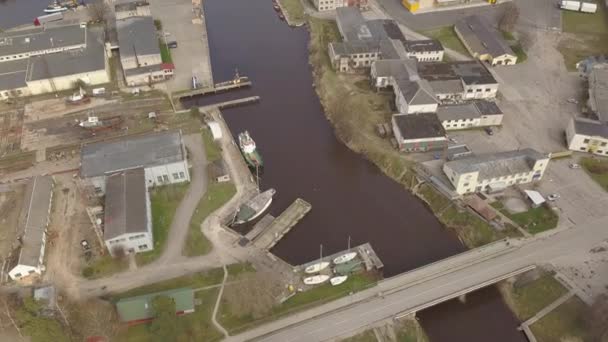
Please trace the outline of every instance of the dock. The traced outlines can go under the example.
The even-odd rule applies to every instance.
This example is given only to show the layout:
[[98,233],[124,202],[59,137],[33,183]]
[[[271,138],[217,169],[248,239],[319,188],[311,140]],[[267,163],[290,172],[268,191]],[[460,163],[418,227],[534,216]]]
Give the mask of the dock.
[[219,103],[199,107],[199,110],[204,111],[211,109],[223,109],[235,107],[252,103],[256,103],[260,101],[260,96],[250,96],[252,97],[247,97],[239,99],[221,102]]
[[267,214],[259,221],[255,224],[252,230],[245,235],[245,238],[250,241],[252,241],[258,237],[262,232],[266,230],[275,219],[276,218],[269,214]]
[[269,250],[304,217],[311,209],[311,204],[302,199],[298,198],[280,215],[275,219],[253,240],[253,244],[260,249]]
[[248,87],[252,86],[252,82],[248,80],[236,82],[232,81],[222,82],[210,87],[204,87],[188,90],[173,93],[173,98],[178,100],[183,98],[197,96],[221,93],[236,89]]
[[335,258],[346,253],[355,251],[358,253],[357,258],[364,264],[366,271],[370,271],[374,269],[380,270],[384,267],[383,263],[377,255],[370,243],[366,243],[361,245],[345,250],[340,251],[336,253],[322,257],[322,259],[316,259],[307,263],[295,267],[297,271],[303,271],[307,267],[320,262],[325,261],[332,263]]

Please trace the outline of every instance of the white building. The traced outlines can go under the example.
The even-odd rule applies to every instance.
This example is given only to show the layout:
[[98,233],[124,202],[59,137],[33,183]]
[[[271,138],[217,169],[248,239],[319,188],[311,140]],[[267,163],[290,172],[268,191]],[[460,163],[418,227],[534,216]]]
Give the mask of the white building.
[[18,257],[13,259],[14,263],[9,266],[9,275],[11,279],[16,280],[22,279],[34,274],[40,275],[44,270],[44,260],[47,228],[50,218],[50,214],[53,192],[53,179],[49,176],[37,176],[28,184],[27,191],[27,195],[24,202],[24,211],[20,218],[19,235],[18,240],[21,245],[17,251]]
[[111,174],[137,168],[144,168],[147,187],[149,187],[190,181],[186,152],[181,133],[173,131],[142,135],[136,137],[106,142],[101,142],[84,145],[81,151],[81,166],[80,171],[81,177],[90,181],[97,191],[101,193],[105,192],[105,178]]
[[574,151],[587,152],[599,155],[606,156],[608,155],[608,124],[598,121],[581,118],[576,118],[571,120],[566,130],[566,138],[569,149]]
[[456,192],[461,195],[464,194],[485,191],[492,192],[502,190],[509,186],[528,183],[540,180],[544,173],[549,162],[549,157],[535,150],[528,148],[527,149],[474,156],[446,162],[443,167],[444,172],[454,187]]
[[395,94],[395,102],[397,110],[401,113],[405,114],[428,113],[435,113],[437,110],[439,102],[435,97],[427,80],[412,81],[405,79],[395,79],[393,85],[393,90]]
[[480,61],[457,61],[459,62],[419,63],[418,68],[418,73],[421,78],[429,81],[434,93],[439,100],[444,101],[455,101],[481,99],[491,99],[496,97],[498,92],[499,84],[488,69]]
[[496,103],[483,100],[476,100],[474,101],[460,104],[440,105],[437,110],[437,115],[443,126],[447,130],[465,129],[478,127],[497,126],[502,124],[503,114]]
[[144,169],[140,168],[114,174],[107,177],[104,216],[104,228],[103,235],[106,247],[113,257],[121,251],[128,254],[149,251],[154,249],[153,239],[150,198],[147,189]]
[[444,49],[440,42],[436,40],[428,39],[430,40],[410,40],[403,42],[408,57],[417,59],[420,62],[438,62],[443,61]]
[[343,7],[357,7],[361,9],[366,9],[368,6],[368,0],[313,0],[312,2],[317,11],[328,11]]

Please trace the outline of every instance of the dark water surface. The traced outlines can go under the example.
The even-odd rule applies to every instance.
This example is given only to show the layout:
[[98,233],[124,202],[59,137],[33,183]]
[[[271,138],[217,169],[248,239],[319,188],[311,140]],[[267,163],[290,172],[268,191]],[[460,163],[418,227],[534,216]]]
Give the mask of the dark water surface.
[[[272,251],[294,265],[318,258],[320,243],[326,255],[346,248],[349,235],[353,245],[370,242],[385,264],[384,276],[391,276],[455,254],[465,249],[454,234],[445,230],[429,210],[417,199],[363,158],[349,150],[336,139],[312,86],[311,70],[308,64],[308,33],[305,28],[291,29],[277,18],[269,0],[206,0],[205,7],[214,78],[216,82],[232,78],[236,67],[242,75],[249,76],[254,84],[253,88],[219,96],[224,99],[255,95],[262,96],[260,104],[224,111],[225,116],[234,134],[247,129],[256,141],[265,160],[265,172],[261,184],[263,189],[273,187],[278,190],[271,211],[276,216],[299,196],[312,203],[312,210]],[[487,288],[468,296],[465,304],[455,300],[424,311],[418,314],[425,329],[433,341],[526,341],[515,328],[519,324],[494,288]],[[5,28],[29,22],[48,4],[49,0],[0,0],[0,27]]]

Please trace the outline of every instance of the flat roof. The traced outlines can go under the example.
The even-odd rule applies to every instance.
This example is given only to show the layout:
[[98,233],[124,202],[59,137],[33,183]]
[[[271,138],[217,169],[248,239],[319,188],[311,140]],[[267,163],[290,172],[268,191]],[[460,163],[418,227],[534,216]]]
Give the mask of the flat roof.
[[0,56],[12,55],[56,48],[68,47],[83,44],[85,44],[86,38],[86,30],[78,25],[67,25],[64,26],[40,27],[29,29],[0,32]]
[[420,63],[418,70],[420,77],[432,81],[440,80],[461,79],[466,85],[475,84],[496,84],[498,83],[491,73],[488,68],[483,65],[480,61],[459,61],[455,62],[430,62]]
[[581,118],[576,118],[572,119],[574,123],[574,128],[576,133],[589,136],[601,137],[608,140],[608,123],[602,123],[598,121]]
[[28,65],[27,81],[32,81],[96,71],[105,70],[105,54],[103,38],[103,28],[88,28],[86,48],[80,49],[75,49],[67,51],[30,57]]
[[396,79],[404,79],[415,80],[419,79],[417,73],[417,60],[413,58],[406,58],[408,59],[386,60],[377,60],[372,63],[372,68],[374,68],[375,76],[378,77],[388,77],[392,76]]
[[437,111],[437,115],[440,121],[460,120],[469,119],[480,118],[481,116],[477,109],[473,103],[463,103],[465,104],[442,105],[438,107]]
[[399,130],[402,137],[407,140],[416,139],[432,138],[441,137],[445,137],[446,133],[444,128],[435,113],[424,113],[422,114],[394,114],[393,118]]
[[443,51],[444,49],[440,42],[436,40],[430,39],[423,40],[409,40],[404,42],[405,47],[407,51],[414,52],[428,52]]
[[379,47],[378,42],[366,41],[348,41],[344,42],[335,42],[329,43],[336,55],[347,55],[363,53],[369,53],[376,52]]
[[156,29],[153,18],[148,16],[142,17],[131,17],[116,21],[116,25],[119,45],[120,54],[122,58],[134,57],[136,54],[140,56],[156,54],[160,54],[159,40],[156,35]]
[[499,115],[504,113],[502,111],[495,102],[493,102],[485,100],[477,100],[473,102],[473,103],[481,114],[484,115]]
[[6,62],[0,62],[0,91],[9,90],[26,87],[27,85],[25,81],[28,61],[27,59],[18,60]]
[[531,171],[534,165],[537,160],[548,159],[548,157],[535,150],[527,147],[526,149],[473,156],[447,162],[446,166],[459,173],[479,172],[479,180],[495,178],[520,173],[525,173]]
[[440,80],[428,81],[435,94],[456,94],[464,92],[464,88],[463,83],[461,79],[450,79],[446,80]]
[[21,238],[22,244],[17,264],[38,267],[42,248],[43,240],[45,236],[50,213],[53,187],[53,181],[51,176],[37,176],[27,184],[27,193],[24,204],[25,214],[25,218],[22,224],[23,234]]
[[148,167],[173,163],[185,160],[185,156],[182,150],[182,137],[179,131],[164,132],[149,134],[112,141],[95,143],[84,145],[81,150],[81,176],[85,178],[101,176],[120,171],[142,167]]
[[148,202],[146,196],[147,186],[146,188],[145,172],[143,168],[139,168],[115,174],[108,177],[106,181],[104,221],[104,240],[112,239],[127,233],[139,233],[148,232],[149,224],[147,215],[148,211]]
[[475,15],[464,18],[455,24],[455,28],[460,34],[462,38],[466,41],[466,45],[478,54],[489,54],[495,57],[501,56],[506,54],[514,56],[514,53],[507,43],[500,35],[497,31],[493,29],[485,19],[478,15]]

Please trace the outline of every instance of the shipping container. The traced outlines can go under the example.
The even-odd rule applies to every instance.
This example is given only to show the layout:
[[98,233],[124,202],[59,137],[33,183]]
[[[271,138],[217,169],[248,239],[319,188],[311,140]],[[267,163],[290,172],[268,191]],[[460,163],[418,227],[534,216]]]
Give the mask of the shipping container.
[[55,13],[53,13],[37,17],[34,21],[34,25],[37,26],[43,25],[49,22],[61,20],[63,19],[63,13],[59,12]]
[[581,12],[590,13],[596,13],[597,9],[597,4],[593,3],[589,3],[583,2],[581,8]]

